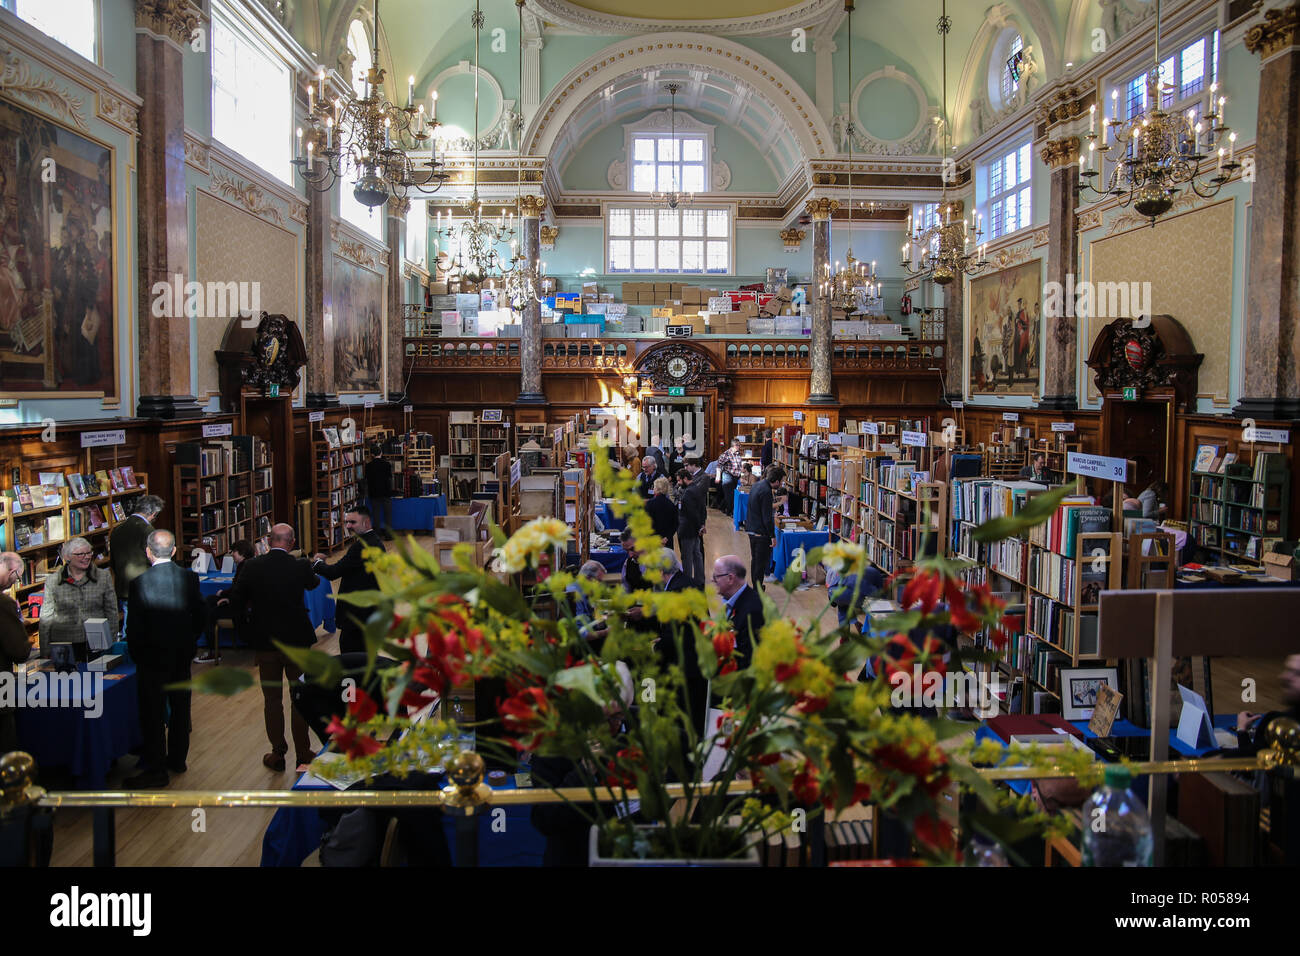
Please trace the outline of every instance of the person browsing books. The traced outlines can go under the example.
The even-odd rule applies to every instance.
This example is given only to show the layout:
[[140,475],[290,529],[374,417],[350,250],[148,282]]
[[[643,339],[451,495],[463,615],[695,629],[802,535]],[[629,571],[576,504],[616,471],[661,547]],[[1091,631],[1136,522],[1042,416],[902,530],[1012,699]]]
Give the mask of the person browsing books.
[[150,567],[146,553],[147,539],[153,528],[153,522],[163,509],[164,500],[154,495],[144,495],[137,500],[135,512],[113,527],[108,537],[109,555],[113,580],[119,602],[125,606],[131,582]]
[[92,547],[85,538],[75,537],[64,542],[61,553],[64,565],[46,577],[39,623],[40,655],[49,658],[52,643],[86,644],[85,622],[93,617],[106,619],[110,634],[118,634],[118,605],[113,576],[108,570],[94,567]]
[[365,466],[364,473],[370,505],[379,521],[378,536],[387,540],[392,540],[392,526],[393,468],[391,463],[387,461],[381,449],[377,446],[371,459]]
[[[362,505],[357,505],[344,513],[344,527],[352,537],[351,543],[341,559],[333,564],[327,563],[323,552],[313,555],[312,571],[326,580],[340,580],[338,595],[379,589],[374,573],[365,568],[364,549],[369,548],[385,551],[383,541],[372,527],[369,509]],[[366,609],[348,605],[344,601],[339,608],[341,623],[339,634],[339,653],[365,652],[365,640],[361,620],[369,614]]]

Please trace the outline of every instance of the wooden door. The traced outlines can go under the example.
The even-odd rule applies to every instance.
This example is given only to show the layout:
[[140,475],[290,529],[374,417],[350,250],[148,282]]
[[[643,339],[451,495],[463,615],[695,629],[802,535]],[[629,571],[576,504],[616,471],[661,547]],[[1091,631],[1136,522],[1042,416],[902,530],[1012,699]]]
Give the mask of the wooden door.
[[274,522],[294,523],[294,490],[296,466],[294,455],[293,426],[291,400],[288,396],[272,398],[245,391],[242,397],[242,433],[256,436],[267,443],[272,453]]
[[1121,394],[1107,394],[1103,408],[1103,448],[1100,453],[1108,457],[1129,459],[1135,463],[1135,468],[1129,477],[1127,488],[1130,495],[1135,496],[1157,479],[1169,480],[1168,459],[1171,400],[1124,401]]

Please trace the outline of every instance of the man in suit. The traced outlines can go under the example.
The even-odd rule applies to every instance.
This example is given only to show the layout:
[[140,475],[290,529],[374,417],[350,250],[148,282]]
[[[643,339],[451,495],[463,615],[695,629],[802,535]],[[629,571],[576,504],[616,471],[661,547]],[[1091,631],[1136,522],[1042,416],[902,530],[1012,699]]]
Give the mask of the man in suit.
[[[264,755],[262,761],[267,768],[279,772],[285,771],[287,747],[284,734],[283,680],[297,681],[303,672],[272,642],[307,649],[316,642],[316,634],[305,604],[304,593],[315,588],[320,581],[308,562],[289,553],[295,542],[295,532],[289,524],[277,524],[270,531],[268,553],[252,558],[231,591],[231,604],[248,607],[250,641],[253,646],[264,698],[264,719],[271,752]],[[295,709],[290,717],[297,766],[303,767],[311,762],[313,755],[306,721]]]
[[[23,559],[15,552],[2,552],[0,556],[0,672],[12,674],[14,664],[26,661],[30,654],[31,647],[18,607],[13,598],[4,592],[20,579],[23,568]],[[0,704],[0,755],[16,750],[18,746],[15,708]]]
[[376,516],[379,521],[379,536],[391,541],[392,522],[393,470],[392,464],[385,459],[381,449],[377,446],[371,459],[365,466],[364,472],[370,507],[376,509]]
[[166,787],[169,773],[185,773],[189,742],[191,694],[189,690],[165,690],[167,684],[188,681],[197,638],[206,625],[206,606],[201,593],[198,577],[193,571],[174,563],[175,539],[171,531],[157,530],[148,535],[146,546],[151,567],[133,580],[127,600],[132,610],[126,630],[127,649],[135,663],[142,742],[138,774],[124,781],[130,789]]
[[751,554],[750,577],[756,588],[762,587],[770,566],[775,540],[774,496],[780,485],[785,473],[778,465],[768,467],[763,478],[753,484],[751,490],[745,528],[749,536]]
[[137,500],[135,512],[113,527],[108,538],[109,556],[117,598],[120,604],[127,602],[131,584],[135,578],[150,568],[150,562],[146,552],[148,538],[153,529],[152,524],[164,506],[163,499],[153,495],[144,495]]
[[760,453],[760,465],[764,470],[774,462],[774,443],[772,430],[769,429],[764,432],[764,441]]
[[742,669],[748,665],[765,621],[765,616],[761,596],[746,582],[746,572],[741,557],[734,555],[724,555],[714,562],[712,580],[726,603],[727,615],[736,636],[735,655],[738,667]]
[[[378,585],[374,574],[366,569],[362,550],[368,547],[384,551],[385,547],[377,532],[372,528],[370,510],[364,505],[358,504],[344,514],[344,527],[352,537],[351,543],[341,559],[332,565],[327,563],[322,552],[313,556],[312,570],[321,578],[341,581],[337,593],[340,597],[346,593],[378,590]],[[341,654],[365,652],[365,643],[362,626],[359,620],[369,615],[367,610],[342,603],[340,607],[340,621],[339,650]]]
[[[707,709],[707,694],[708,682],[700,670],[695,641],[695,621],[681,623],[662,622],[658,624],[659,638],[656,647],[665,668],[680,662],[685,684],[680,703],[689,715],[698,733],[702,728]],[[702,582],[694,580],[685,572],[677,556],[670,549],[664,549],[654,563],[663,570],[663,583],[655,589],[667,592],[679,592],[689,588],[702,586]],[[681,660],[678,659],[677,632],[680,628]]]
[[643,458],[641,464],[641,472],[637,477],[637,488],[643,500],[648,502],[654,495],[654,482],[659,477],[667,477],[667,473],[660,470],[653,455],[648,453]]
[[707,496],[710,480],[703,471],[700,459],[693,456],[686,459],[683,470],[687,476],[686,483],[681,493],[677,533],[683,570],[688,577],[702,587],[705,575],[703,541],[707,519]]

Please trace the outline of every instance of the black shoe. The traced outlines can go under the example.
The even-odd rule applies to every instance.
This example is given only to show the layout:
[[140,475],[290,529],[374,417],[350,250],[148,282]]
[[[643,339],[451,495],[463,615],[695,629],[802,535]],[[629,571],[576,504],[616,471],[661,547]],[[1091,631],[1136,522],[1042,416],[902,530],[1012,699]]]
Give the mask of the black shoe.
[[170,781],[167,772],[162,770],[145,771],[132,777],[125,779],[123,785],[128,789],[154,789],[166,787]]
[[177,763],[167,762],[167,771],[172,774],[184,774],[187,770],[187,765],[183,762]]

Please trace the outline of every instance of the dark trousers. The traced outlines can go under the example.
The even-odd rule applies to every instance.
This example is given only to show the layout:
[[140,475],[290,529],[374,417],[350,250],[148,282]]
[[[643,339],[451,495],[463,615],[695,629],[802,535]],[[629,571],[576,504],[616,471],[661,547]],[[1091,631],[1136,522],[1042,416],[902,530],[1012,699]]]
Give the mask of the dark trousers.
[[694,581],[701,582],[706,580],[704,561],[703,541],[699,535],[689,536],[679,534],[678,542],[683,572]]
[[340,623],[339,634],[339,654],[365,653],[365,643],[363,630],[360,626],[349,621],[344,621]]
[[721,509],[725,515],[729,517],[733,515],[734,496],[736,485],[735,479],[725,475],[722,480],[721,486],[719,494]]
[[751,564],[750,568],[751,582],[755,588],[761,590],[764,579],[769,572],[772,561],[772,554],[771,539],[764,535],[756,535],[750,532],[749,536],[751,556]]
[[[264,698],[264,718],[268,740],[274,754],[282,756],[287,753],[284,722],[283,680],[287,679],[291,684],[301,678],[302,671],[278,650],[266,650],[256,652],[255,657]],[[314,756],[310,743],[308,726],[304,717],[291,705],[291,730],[294,742],[297,763],[310,762]]]
[[386,497],[370,497],[370,504],[375,530],[380,531],[392,532],[393,511],[392,496]]
[[139,766],[142,771],[155,771],[184,765],[187,758],[191,728],[191,693],[187,690],[165,690],[167,684],[190,680],[190,662],[192,650],[182,656],[179,652],[169,666],[161,662],[137,662],[136,674],[139,718],[142,736],[142,744]]

